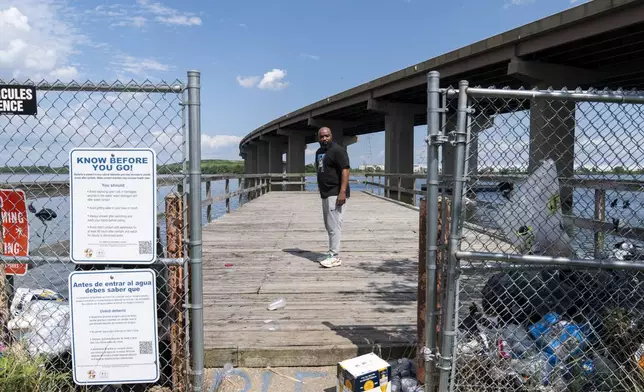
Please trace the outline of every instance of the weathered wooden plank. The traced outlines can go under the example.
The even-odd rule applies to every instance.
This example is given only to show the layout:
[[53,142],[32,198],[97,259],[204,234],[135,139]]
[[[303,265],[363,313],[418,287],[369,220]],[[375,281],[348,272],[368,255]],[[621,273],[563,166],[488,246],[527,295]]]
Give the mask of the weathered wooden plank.
[[[324,226],[319,195],[314,192],[270,192],[206,225],[203,230],[205,359],[207,367],[215,367],[230,362],[237,366],[314,366],[335,365],[338,361],[380,348],[382,355],[413,355],[416,343],[416,306],[418,262],[418,211],[358,192],[352,193],[345,216],[341,254],[344,265],[334,269],[323,268],[315,261],[328,246],[328,238]],[[474,245],[499,243],[464,230],[463,235]],[[269,303],[283,296],[288,303],[285,308],[274,311],[267,310]]]

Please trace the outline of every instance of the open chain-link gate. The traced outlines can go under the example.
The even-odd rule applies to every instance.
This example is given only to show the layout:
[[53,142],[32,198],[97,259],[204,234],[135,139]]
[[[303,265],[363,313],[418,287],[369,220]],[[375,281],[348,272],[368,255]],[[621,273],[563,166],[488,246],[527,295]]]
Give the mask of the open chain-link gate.
[[[440,88],[439,73],[428,73],[428,197],[427,260],[436,261],[436,270],[428,265],[428,304],[439,310],[435,317],[428,309],[425,352],[427,390],[454,391],[506,390],[511,391],[644,391],[644,253],[642,249],[644,212],[643,122],[644,118],[644,95],[635,91],[609,90],[553,90],[469,87],[467,80],[454,87]],[[451,201],[451,211],[447,258],[437,261],[438,233],[439,199]]]

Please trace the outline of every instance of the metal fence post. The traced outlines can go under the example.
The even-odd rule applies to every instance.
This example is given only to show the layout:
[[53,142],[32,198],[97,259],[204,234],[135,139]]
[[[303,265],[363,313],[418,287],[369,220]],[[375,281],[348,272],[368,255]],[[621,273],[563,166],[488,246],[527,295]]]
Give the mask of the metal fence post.
[[190,307],[192,311],[191,329],[192,335],[192,357],[193,391],[201,391],[203,387],[204,371],[204,358],[203,301],[202,250],[202,220],[201,197],[201,141],[200,118],[200,71],[188,71],[188,78],[189,136],[189,149],[190,157],[189,161],[190,203],[190,240],[189,244],[191,273],[191,303]]
[[456,253],[459,249],[460,231],[460,225],[459,221],[462,205],[462,196],[466,140],[466,126],[468,114],[467,99],[468,81],[460,81],[459,86],[457,117],[457,125],[454,140],[455,145],[454,166],[453,200],[451,214],[451,223],[449,241],[449,259],[446,283],[447,291],[445,304],[441,306],[443,313],[441,330],[440,371],[439,391],[444,392],[449,390],[454,350],[455,322],[454,318],[457,274],[456,267],[457,262]]
[[439,73],[431,70],[428,74],[428,101],[427,114],[428,118],[427,141],[428,146],[427,159],[428,163],[427,178],[427,202],[426,259],[427,284],[426,288],[425,341],[424,383],[426,392],[434,391],[434,378],[435,364],[433,356],[437,346],[437,338],[436,334],[437,328],[436,306],[437,302],[436,293],[436,286],[438,215],[438,186],[439,182],[438,163],[438,153],[439,143],[436,137],[440,134],[439,123]]

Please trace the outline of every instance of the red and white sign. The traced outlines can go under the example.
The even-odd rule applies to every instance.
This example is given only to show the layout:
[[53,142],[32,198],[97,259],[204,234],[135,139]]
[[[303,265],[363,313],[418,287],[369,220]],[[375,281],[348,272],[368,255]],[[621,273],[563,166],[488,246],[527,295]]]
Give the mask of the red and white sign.
[[[4,190],[0,189],[0,207],[2,226],[1,230],[2,246],[0,253],[7,256],[25,257],[29,255],[29,227],[26,198],[24,191],[20,190]],[[5,273],[8,275],[25,275],[27,271],[27,264],[20,264],[14,263],[5,265]]]

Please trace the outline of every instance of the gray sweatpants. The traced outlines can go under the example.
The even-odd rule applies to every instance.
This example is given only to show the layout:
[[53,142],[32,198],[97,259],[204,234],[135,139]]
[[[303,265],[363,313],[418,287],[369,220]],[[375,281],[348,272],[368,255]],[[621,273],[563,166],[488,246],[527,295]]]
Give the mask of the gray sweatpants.
[[324,222],[329,238],[329,250],[335,255],[339,254],[340,249],[342,225],[344,212],[346,211],[348,199],[342,206],[337,206],[336,203],[337,196],[331,196],[326,199],[322,199],[323,214]]

